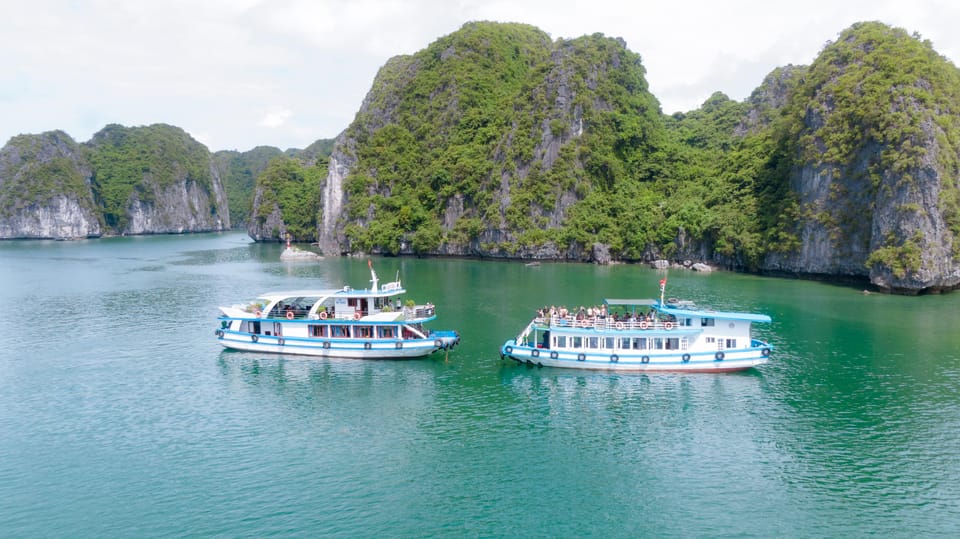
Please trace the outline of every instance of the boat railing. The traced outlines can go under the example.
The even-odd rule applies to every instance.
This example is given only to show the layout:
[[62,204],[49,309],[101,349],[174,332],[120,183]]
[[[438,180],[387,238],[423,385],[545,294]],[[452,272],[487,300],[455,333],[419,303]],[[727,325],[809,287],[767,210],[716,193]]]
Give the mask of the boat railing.
[[611,317],[591,317],[583,318],[551,316],[549,317],[538,317],[534,319],[534,324],[540,328],[548,329],[553,327],[566,328],[576,328],[602,330],[665,330],[678,329],[677,321],[656,319],[649,320],[645,319],[638,319],[618,320]]

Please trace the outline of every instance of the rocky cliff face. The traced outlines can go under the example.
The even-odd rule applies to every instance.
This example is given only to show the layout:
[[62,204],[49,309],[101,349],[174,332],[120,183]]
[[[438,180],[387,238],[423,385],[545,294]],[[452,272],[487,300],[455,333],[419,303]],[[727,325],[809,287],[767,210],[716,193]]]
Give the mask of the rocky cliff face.
[[[345,254],[369,249],[376,252],[546,259],[592,260],[598,250],[592,245],[559,245],[553,241],[527,241],[537,229],[556,229],[568,219],[568,210],[590,189],[580,148],[594,127],[620,114],[637,114],[644,122],[648,113],[659,114],[657,102],[647,93],[638,57],[628,52],[623,41],[597,35],[552,43],[544,33],[526,28],[472,24],[416,55],[393,58],[380,71],[351,126],[336,139],[326,179],[321,182],[322,218],[317,235],[325,254]],[[429,141],[417,140],[420,165],[404,169],[404,162],[385,170],[379,158],[395,148],[376,148],[381,137],[388,144],[409,134],[426,132],[442,140],[434,148]],[[397,193],[408,192],[409,175],[432,176],[435,201],[422,198],[409,204],[396,200]],[[386,231],[378,239],[360,238],[375,221],[390,221],[391,204],[401,207],[396,240]],[[457,73],[458,65],[468,65],[479,81],[488,76],[499,79],[496,93],[476,96],[471,93],[479,84]],[[406,206],[415,217],[420,205],[428,206],[437,222],[404,227]],[[568,179],[561,188],[545,188],[548,174],[561,174]],[[630,96],[642,95],[644,110],[634,108],[618,91]],[[498,108],[517,112],[507,124],[495,117]],[[487,65],[490,58],[512,65],[491,70]],[[356,191],[357,178],[370,178],[369,188]],[[594,134],[594,145],[609,144]],[[410,151],[409,145],[400,144],[399,152]],[[433,126],[420,125],[428,115]]]
[[92,172],[79,147],[66,133],[55,131],[36,135],[21,135],[10,140],[0,151],[0,239],[29,238],[51,238],[55,239],[95,237],[102,234],[101,224],[94,202],[90,183]]
[[146,234],[220,231],[230,228],[229,206],[218,168],[208,150],[180,128],[161,124],[129,128],[112,124],[95,134],[87,146],[93,170],[94,194],[102,207],[107,228],[114,234]]
[[[785,106],[796,121],[795,162],[788,179],[797,199],[800,217],[795,229],[801,246],[795,251],[769,253],[763,269],[829,277],[842,276],[865,279],[882,289],[900,293],[935,292],[957,288],[960,283],[957,236],[960,224],[957,214],[958,171],[957,160],[960,153],[956,137],[960,124],[952,110],[960,109],[960,76],[955,68],[922,43],[900,31],[874,23],[854,26],[823,52],[790,98],[794,102]],[[892,49],[898,51],[900,63],[913,66],[898,73],[878,68]]]

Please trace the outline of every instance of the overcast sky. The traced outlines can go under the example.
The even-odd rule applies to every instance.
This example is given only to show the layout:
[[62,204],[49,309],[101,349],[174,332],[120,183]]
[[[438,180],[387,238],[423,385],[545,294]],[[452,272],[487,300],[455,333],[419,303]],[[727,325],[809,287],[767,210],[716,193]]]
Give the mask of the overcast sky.
[[877,20],[919,34],[956,65],[960,56],[960,3],[943,0],[813,0],[786,2],[771,0],[675,0],[669,1],[537,0],[0,0],[0,145],[16,134],[62,129],[81,143],[110,122],[130,126],[166,123],[183,128],[212,151],[225,149],[248,150],[259,145],[303,148],[319,138],[333,138],[351,122],[380,67],[392,56],[415,53],[470,21],[522,22],[538,27],[555,39],[598,33],[624,39],[629,49],[641,55],[651,90],[667,113],[695,109],[716,90],[743,101],[776,66],[811,63],[823,46],[856,21]]

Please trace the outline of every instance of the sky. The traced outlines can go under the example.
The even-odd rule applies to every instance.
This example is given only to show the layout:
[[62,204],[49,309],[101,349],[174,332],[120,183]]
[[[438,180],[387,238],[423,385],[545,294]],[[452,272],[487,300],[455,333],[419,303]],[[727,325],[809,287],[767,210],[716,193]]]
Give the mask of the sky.
[[666,114],[696,109],[716,90],[742,102],[774,68],[790,64],[810,64],[826,44],[857,21],[880,21],[918,34],[957,66],[960,62],[960,3],[943,0],[813,0],[786,2],[775,0],[624,0],[1,0],[0,5],[0,144],[19,134],[35,134],[60,128],[81,143],[109,123],[134,126],[164,123],[181,127],[211,150],[248,150],[261,145],[300,149],[321,138],[334,138],[351,123],[380,67],[392,56],[415,53],[470,21],[518,22],[533,25],[559,40],[597,33],[623,38],[629,49],[641,56],[650,89]]

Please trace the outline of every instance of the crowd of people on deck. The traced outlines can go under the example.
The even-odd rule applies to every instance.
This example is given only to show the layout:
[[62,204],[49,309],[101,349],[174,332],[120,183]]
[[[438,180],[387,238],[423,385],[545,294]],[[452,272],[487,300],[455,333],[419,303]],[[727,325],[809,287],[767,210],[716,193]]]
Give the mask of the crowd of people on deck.
[[592,324],[599,322],[621,322],[625,324],[646,322],[652,325],[658,320],[657,313],[652,309],[646,312],[608,312],[607,305],[586,307],[582,306],[571,311],[564,306],[557,307],[552,305],[548,307],[544,306],[537,311],[537,318],[552,324],[569,325],[573,322],[586,322]]

